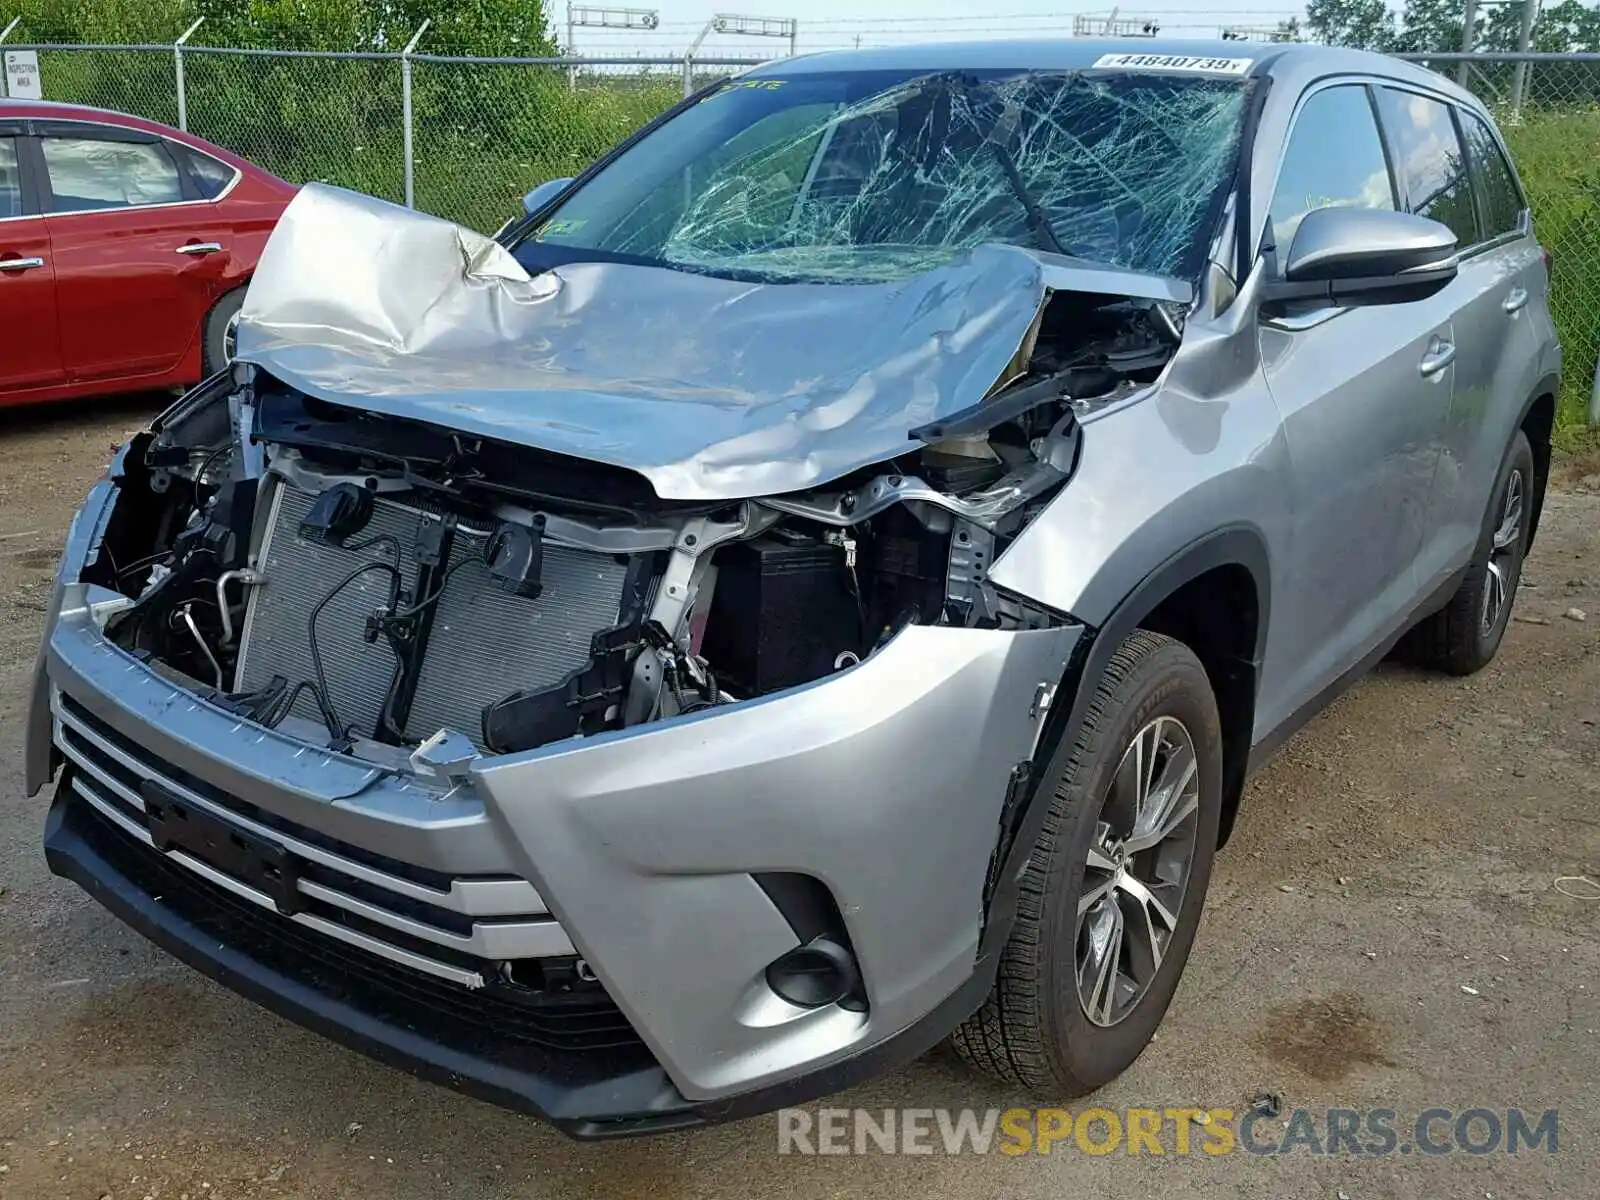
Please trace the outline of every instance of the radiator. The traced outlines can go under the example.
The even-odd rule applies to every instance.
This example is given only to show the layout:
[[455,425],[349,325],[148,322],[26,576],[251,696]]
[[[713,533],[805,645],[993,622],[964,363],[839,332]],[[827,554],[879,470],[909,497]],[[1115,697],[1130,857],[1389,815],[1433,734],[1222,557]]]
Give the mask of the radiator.
[[[483,708],[515,691],[548,687],[587,662],[591,635],[618,622],[628,565],[611,556],[545,544],[540,597],[529,599],[503,590],[489,578],[482,551],[490,530],[458,526],[450,566],[465,562],[449,579],[438,605],[405,732],[419,740],[445,727],[461,732],[481,746]],[[363,564],[393,563],[393,547],[373,539],[393,537],[402,548],[401,573],[407,591],[415,591],[414,544],[422,510],[394,501],[378,499],[370,523],[350,542],[365,549],[343,549],[299,537],[299,527],[316,495],[282,483],[272,493],[257,563],[265,579],[252,590],[242,631],[235,682],[236,691],[255,691],[280,674],[292,685],[315,678],[309,623],[315,606]],[[330,697],[341,721],[363,737],[373,734],[396,669],[396,660],[385,639],[369,645],[363,638],[366,618],[389,601],[390,576],[373,569],[352,580],[316,616],[316,638]],[[308,689],[296,701],[293,714],[320,723],[322,716]]]

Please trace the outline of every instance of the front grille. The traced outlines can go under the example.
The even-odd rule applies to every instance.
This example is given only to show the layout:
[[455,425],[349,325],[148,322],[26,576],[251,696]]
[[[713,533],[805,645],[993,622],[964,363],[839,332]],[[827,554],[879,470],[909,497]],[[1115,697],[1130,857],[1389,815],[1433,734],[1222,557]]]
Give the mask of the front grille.
[[173,859],[133,840],[116,823],[78,796],[70,800],[74,830],[118,872],[181,919],[279,975],[392,1026],[415,1032],[451,1049],[519,1071],[546,1075],[551,1069],[548,1051],[566,1052],[563,1080],[577,1084],[654,1062],[624,1016],[603,992],[534,998],[497,986],[470,992],[365,953],[353,953],[292,922],[283,920],[176,864]]
[[[72,767],[66,786],[138,849],[233,896],[235,901],[260,911],[268,923],[325,945],[336,956],[352,952],[387,961],[409,975],[426,976],[466,998],[481,992],[500,992],[555,1003],[600,1003],[606,1012],[617,1012],[598,984],[580,982],[581,1001],[505,980],[543,981],[546,969],[567,973],[575,966],[575,949],[534,888],[524,880],[502,876],[451,877],[415,868],[347,845],[264,812],[155,757],[62,692],[53,697],[56,742]],[[295,867],[295,911],[281,913],[272,898],[243,880],[180,850],[157,852],[149,827],[143,788],[153,781],[161,790],[267,844],[287,850]]]
[[[238,654],[237,691],[254,691],[281,675],[291,686],[317,679],[311,637],[313,612],[326,600],[315,621],[316,644],[331,701],[340,721],[360,735],[373,735],[396,672],[396,658],[383,638],[368,643],[364,636],[368,616],[388,605],[392,575],[374,564],[395,564],[397,546],[402,587],[414,595],[416,582],[415,546],[424,511],[386,499],[377,500],[370,523],[349,543],[357,549],[335,547],[299,537],[299,528],[316,495],[283,483],[274,489],[258,558],[264,582],[252,589]],[[482,558],[489,531],[461,525],[457,529],[450,559],[451,574],[437,605],[405,732],[419,740],[453,728],[481,745],[483,708],[515,692],[551,686],[588,661],[592,634],[617,624],[629,567],[616,557],[547,544],[543,547],[542,595],[528,599],[502,590],[491,581]],[[309,688],[296,699],[294,715],[321,723],[322,717]]]

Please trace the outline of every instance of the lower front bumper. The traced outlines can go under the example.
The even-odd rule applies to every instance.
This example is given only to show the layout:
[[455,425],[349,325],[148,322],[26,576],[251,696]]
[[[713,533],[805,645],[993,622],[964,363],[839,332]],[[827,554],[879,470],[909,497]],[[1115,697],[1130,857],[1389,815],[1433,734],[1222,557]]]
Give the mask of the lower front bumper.
[[326,1037],[420,1078],[548,1120],[569,1137],[587,1140],[655,1133],[743,1117],[827,1095],[916,1057],[944,1038],[987,992],[992,971],[983,969],[922,1022],[864,1053],[775,1087],[698,1105],[685,1098],[642,1046],[605,1054],[556,1052],[521,1041],[511,1019],[500,1025],[480,1014],[468,1021],[446,990],[433,991],[415,974],[366,955],[345,953],[294,933],[295,928],[166,860],[165,856],[130,839],[81,799],[64,779],[48,815],[44,846],[51,871],[78,884],[109,911],[166,951],[235,992]]

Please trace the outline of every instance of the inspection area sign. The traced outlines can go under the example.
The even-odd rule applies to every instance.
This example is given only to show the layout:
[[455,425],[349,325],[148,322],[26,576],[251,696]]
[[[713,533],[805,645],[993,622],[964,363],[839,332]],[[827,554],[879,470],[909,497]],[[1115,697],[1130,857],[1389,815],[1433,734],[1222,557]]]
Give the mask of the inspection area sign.
[[32,50],[4,51],[5,96],[20,99],[42,99],[42,87],[37,52]]

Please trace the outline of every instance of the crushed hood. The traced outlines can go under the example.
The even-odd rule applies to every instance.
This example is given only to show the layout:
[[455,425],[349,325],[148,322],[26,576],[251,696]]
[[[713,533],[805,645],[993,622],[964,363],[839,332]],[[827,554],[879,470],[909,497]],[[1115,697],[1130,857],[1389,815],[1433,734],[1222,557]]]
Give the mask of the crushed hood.
[[663,499],[737,499],[804,489],[913,448],[908,430],[975,404],[996,384],[1023,342],[1052,282],[1039,257],[1004,245],[983,246],[946,265],[900,282],[853,285],[746,283],[662,268],[613,263],[574,263],[532,277],[495,241],[446,221],[342,189],[313,184],[301,189],[280,220],[260,260],[240,316],[237,355],[293,387],[322,400],[632,469],[646,477]]

